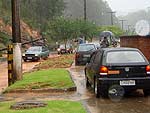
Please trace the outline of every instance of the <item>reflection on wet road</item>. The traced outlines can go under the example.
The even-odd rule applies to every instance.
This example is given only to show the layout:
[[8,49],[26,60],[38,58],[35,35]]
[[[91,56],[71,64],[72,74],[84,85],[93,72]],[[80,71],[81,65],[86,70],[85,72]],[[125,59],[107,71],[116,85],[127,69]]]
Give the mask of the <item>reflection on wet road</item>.
[[97,99],[94,94],[90,89],[86,89],[85,84],[84,69],[84,67],[82,66],[72,66],[71,68],[71,72],[76,85],[77,85],[77,94],[80,95],[79,98],[87,107],[89,111],[89,112],[94,113],[150,113],[150,98],[148,97],[144,97],[140,94],[136,93],[131,95],[132,96],[124,97],[121,101],[117,102],[114,102],[107,98],[104,99],[102,98]]

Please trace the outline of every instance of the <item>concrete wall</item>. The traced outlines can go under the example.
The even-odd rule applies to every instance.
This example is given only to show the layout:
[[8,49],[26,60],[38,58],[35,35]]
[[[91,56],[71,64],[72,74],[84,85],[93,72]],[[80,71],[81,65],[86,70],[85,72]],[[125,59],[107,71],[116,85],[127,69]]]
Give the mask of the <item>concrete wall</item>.
[[120,39],[120,46],[123,47],[132,47],[140,49],[149,61],[150,61],[150,36],[121,36]]

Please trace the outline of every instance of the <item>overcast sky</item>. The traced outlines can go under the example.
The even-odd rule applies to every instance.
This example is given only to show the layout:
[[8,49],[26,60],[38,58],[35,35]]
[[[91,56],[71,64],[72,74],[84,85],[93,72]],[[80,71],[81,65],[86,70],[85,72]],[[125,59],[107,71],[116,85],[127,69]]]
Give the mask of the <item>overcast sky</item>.
[[103,0],[108,2],[110,7],[111,7],[112,10],[117,12],[117,15],[121,15],[121,13],[123,13],[127,14],[128,12],[132,12],[142,9],[146,9],[144,10],[148,9],[149,6],[150,8],[150,0]]

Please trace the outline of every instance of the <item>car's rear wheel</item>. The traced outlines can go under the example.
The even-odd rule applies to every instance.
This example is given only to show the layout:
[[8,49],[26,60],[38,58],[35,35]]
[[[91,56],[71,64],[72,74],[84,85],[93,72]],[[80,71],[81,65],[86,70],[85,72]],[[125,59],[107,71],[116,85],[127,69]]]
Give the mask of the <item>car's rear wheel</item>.
[[96,95],[96,98],[99,98],[100,96],[99,85],[97,80],[95,76],[94,79],[94,87],[93,87],[95,95]]
[[85,83],[86,81],[85,85],[86,83],[86,88],[90,87],[91,85],[89,81],[87,76],[86,75],[86,69],[85,71]]
[[143,89],[144,96],[149,96],[150,94],[150,90],[145,90]]

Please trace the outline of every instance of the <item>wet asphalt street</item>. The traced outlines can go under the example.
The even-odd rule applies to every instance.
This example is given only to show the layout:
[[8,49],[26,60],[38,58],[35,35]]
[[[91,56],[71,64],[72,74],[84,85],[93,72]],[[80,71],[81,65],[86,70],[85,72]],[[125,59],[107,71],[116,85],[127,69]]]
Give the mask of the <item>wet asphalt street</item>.
[[82,66],[72,66],[71,69],[71,73],[72,71],[73,78],[77,86],[77,93],[84,104],[88,109],[89,112],[92,113],[150,113],[150,97],[144,97],[141,92],[135,92],[130,95],[126,96],[128,97],[124,97],[119,101],[114,101],[108,98],[101,98],[101,97],[97,99],[91,89],[86,89],[85,84],[84,69],[84,67]]
[[[87,110],[88,113],[150,113],[150,96],[148,97],[143,97],[143,95],[142,94],[137,92],[138,93],[131,94],[131,95],[127,97],[123,97],[120,101],[115,102],[108,98],[101,98],[101,97],[97,99],[94,94],[92,90],[93,89],[86,89],[85,82],[84,70],[84,66],[74,66],[74,63],[71,68],[68,69],[70,72],[75,83],[77,87],[77,91],[69,93],[66,93],[66,92],[62,94],[63,93],[37,93],[39,94],[29,93],[29,92],[25,94],[7,94],[2,96],[1,98],[3,99],[3,97],[9,100],[9,99],[14,101],[33,100],[62,100],[66,99],[67,100],[80,101]],[[32,64],[30,63],[25,63],[24,66],[27,67],[32,66]]]

